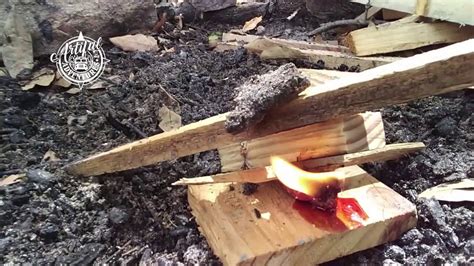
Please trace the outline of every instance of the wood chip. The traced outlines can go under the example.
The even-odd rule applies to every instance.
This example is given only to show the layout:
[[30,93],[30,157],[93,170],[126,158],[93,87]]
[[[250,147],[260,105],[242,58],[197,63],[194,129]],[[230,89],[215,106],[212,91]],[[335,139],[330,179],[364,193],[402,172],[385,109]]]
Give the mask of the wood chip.
[[262,21],[263,17],[261,16],[257,16],[259,17],[255,17],[250,20],[246,22],[245,23],[242,29],[243,32],[247,32],[252,30],[256,28],[258,24]]
[[158,51],[159,49],[156,39],[150,36],[147,36],[143,34],[138,34],[134,35],[128,35],[110,38],[110,41],[115,45],[125,51]]
[[165,132],[177,129],[182,126],[181,121],[181,116],[177,114],[171,110],[166,106],[163,106],[163,107],[159,109],[159,115],[161,122],[159,123],[159,127]]
[[441,201],[455,202],[468,201],[474,201],[474,179],[464,179],[454,183],[445,183],[431,188],[419,194],[418,198],[432,198]]
[[20,182],[23,177],[24,179],[25,175],[26,174],[16,174],[14,175],[10,175],[0,180],[0,187],[9,185]]
[[42,161],[45,162],[55,162],[60,160],[56,155],[55,151],[49,150],[44,154]]

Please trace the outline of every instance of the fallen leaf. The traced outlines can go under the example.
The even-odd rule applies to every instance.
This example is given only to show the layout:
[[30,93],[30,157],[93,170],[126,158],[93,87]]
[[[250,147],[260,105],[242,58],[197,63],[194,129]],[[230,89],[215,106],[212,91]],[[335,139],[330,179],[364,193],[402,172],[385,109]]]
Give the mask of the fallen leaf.
[[22,15],[18,14],[14,6],[13,6],[5,21],[3,34],[5,41],[2,48],[2,57],[4,64],[8,71],[11,77],[15,78],[24,69],[33,69],[33,51],[31,35],[26,28]]
[[159,49],[156,39],[150,36],[147,36],[143,34],[138,34],[134,35],[128,35],[110,38],[110,41],[115,45],[125,51],[158,51]]
[[0,68],[0,76],[8,76],[8,71],[5,67],[1,67],[3,68]]
[[247,32],[252,30],[256,28],[258,24],[262,21],[263,17],[261,16],[257,16],[259,17],[255,17],[250,20],[246,22],[245,23],[242,29],[243,32]]
[[42,161],[45,162],[49,162],[47,161],[53,162],[61,160],[57,157],[55,152],[51,150],[48,150],[44,155]]
[[32,79],[22,86],[22,90],[29,90],[35,87],[36,85],[41,86],[49,86],[55,79],[56,75],[54,71],[50,69],[44,68],[34,73],[33,74]]
[[455,202],[468,201],[474,201],[474,179],[464,179],[454,183],[446,183],[430,188],[418,195],[419,198],[432,198],[441,201]]
[[20,180],[26,176],[25,174],[16,174],[14,175],[10,175],[0,180],[0,187],[16,183],[22,181]]
[[159,115],[161,122],[159,123],[159,127],[165,132],[177,129],[182,126],[181,121],[181,116],[177,114],[164,105],[164,106],[159,109]]
[[55,79],[53,83],[53,85],[65,88],[69,88],[72,84],[68,81],[63,78],[60,74],[58,70],[56,73]]
[[217,46],[218,43],[221,37],[221,34],[217,33],[211,33],[208,38],[208,42],[210,47],[214,47]]

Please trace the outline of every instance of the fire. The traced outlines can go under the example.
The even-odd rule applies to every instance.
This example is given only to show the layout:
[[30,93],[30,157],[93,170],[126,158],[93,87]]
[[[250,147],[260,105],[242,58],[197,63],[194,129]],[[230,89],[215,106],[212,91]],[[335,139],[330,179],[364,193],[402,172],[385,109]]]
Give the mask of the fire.
[[[286,161],[278,157],[272,157],[271,160],[273,171],[277,177],[291,195],[296,199],[300,201],[306,201],[310,203],[311,209],[315,212],[314,208],[324,210],[328,214],[330,219],[336,219],[343,223],[346,228],[355,228],[363,225],[364,220],[368,219],[367,215],[359,204],[356,199],[350,198],[338,198],[337,194],[342,190],[344,177],[342,173],[338,172],[333,172],[313,173],[305,171]],[[321,224],[321,220],[324,215],[319,215],[309,212],[305,205],[301,205],[296,204],[298,211],[302,213],[303,217],[313,223]]]
[[343,174],[339,172],[332,172],[314,173],[305,171],[286,161],[278,157],[271,157],[271,164],[275,174],[279,180],[296,199],[304,201],[310,201],[315,207],[329,211],[335,211],[337,194],[342,190],[342,186]]
[[[337,195],[342,189],[343,175],[341,172],[328,172],[314,173],[303,170],[292,164],[278,157],[272,157],[271,160],[272,169],[279,180],[293,197],[300,201],[309,202],[313,212],[310,212],[306,205],[298,204],[294,205],[302,215],[306,219],[315,224],[333,224],[328,220],[338,219],[344,226],[344,228],[355,228],[363,225],[363,221],[367,219],[367,215],[358,203],[356,199],[352,198],[338,198]],[[320,209],[325,211],[326,215],[321,215],[322,212],[318,213],[316,209]],[[323,221],[326,216],[326,222]]]

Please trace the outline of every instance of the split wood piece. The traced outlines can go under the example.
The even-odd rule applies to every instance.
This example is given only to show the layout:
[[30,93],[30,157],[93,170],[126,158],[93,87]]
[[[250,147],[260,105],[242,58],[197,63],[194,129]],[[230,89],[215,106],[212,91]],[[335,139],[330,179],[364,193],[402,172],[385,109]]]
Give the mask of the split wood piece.
[[[422,143],[402,143],[398,144],[391,144],[381,148],[354,153],[321,158],[311,159],[295,163],[306,169],[312,169],[312,171],[330,171],[335,170],[340,172],[345,170],[335,168],[346,166],[358,165],[370,162],[377,162],[393,160],[409,153],[420,151],[426,146]],[[273,171],[271,166],[267,166],[246,170],[193,178],[183,178],[172,184],[175,185],[199,185],[217,183],[235,182],[242,183],[262,183],[271,181],[277,179]]]
[[438,0],[429,0],[431,1],[423,0],[350,0],[353,2],[364,4],[369,4],[376,7],[380,7],[423,16],[454,22],[462,24],[474,25],[474,18],[473,14],[474,8],[474,2],[471,0],[458,0],[454,1]]
[[354,67],[360,70],[365,70],[390,63],[398,60],[400,58],[390,57],[357,57],[350,54],[332,51],[305,49],[296,48],[280,43],[274,41],[271,39],[264,38],[260,39],[257,39],[244,46],[245,48],[251,52],[258,53],[263,60],[286,59],[299,59],[306,60],[310,62],[324,65],[324,68],[338,69],[342,66],[350,67]]
[[315,158],[337,155],[381,148],[385,146],[385,137],[381,113],[368,112],[361,114],[345,118],[336,119],[321,123],[314,124],[257,138],[240,143],[235,143],[218,149],[221,163],[221,171],[226,172],[242,170],[243,165],[252,168],[270,165],[270,156],[278,156],[288,161],[292,162]]
[[[351,187],[338,194],[343,198],[355,198],[368,216],[361,227],[353,229],[337,228],[337,221],[311,209],[300,207],[278,182],[263,183],[254,194],[247,196],[232,188],[230,183],[190,186],[188,190],[188,200],[201,232],[206,238],[213,251],[225,265],[312,265],[325,262],[397,239],[402,233],[416,226],[417,218],[415,206],[397,193],[365,172],[359,166],[352,166],[346,171],[352,174],[346,178]],[[258,218],[255,213],[265,214]]]
[[74,175],[96,175],[135,168],[196,153],[229,145],[233,143],[260,137],[290,129],[328,120],[333,118],[344,117],[362,112],[456,90],[462,89],[474,85],[474,76],[471,71],[474,67],[474,40],[466,41],[404,59],[350,76],[326,82],[321,85],[310,87],[300,94],[299,98],[267,114],[265,119],[255,128],[250,129],[246,132],[235,135],[227,133],[225,129],[226,114],[219,115],[194,123],[182,127],[174,131],[166,132],[121,146],[116,148],[73,163],[67,166],[65,170]]
[[448,22],[437,22],[429,23],[414,21],[408,23],[396,21],[395,22],[387,23],[372,27],[356,30],[349,33],[345,40],[346,43],[353,53],[359,56],[363,56],[388,53],[409,50],[430,45],[453,43],[466,40],[474,37],[474,27],[470,26],[463,26]]
[[[274,38],[267,38],[274,42],[280,44],[293,48],[304,49],[320,50],[340,52],[349,52],[348,48],[344,46],[313,42],[309,42],[293,40]],[[240,43],[247,44],[258,39],[264,39],[264,37],[255,35],[244,35],[232,33],[223,33],[222,38],[222,43]]]

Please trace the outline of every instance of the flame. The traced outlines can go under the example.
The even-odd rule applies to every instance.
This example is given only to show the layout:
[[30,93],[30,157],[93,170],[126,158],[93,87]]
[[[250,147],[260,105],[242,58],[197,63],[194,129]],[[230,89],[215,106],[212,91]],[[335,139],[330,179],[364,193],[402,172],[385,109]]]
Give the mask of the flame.
[[334,171],[330,172],[314,173],[305,171],[279,157],[271,157],[271,162],[272,168],[276,176],[283,185],[290,189],[304,194],[312,198],[322,194],[324,190],[332,188],[341,190],[343,177],[343,173]]

